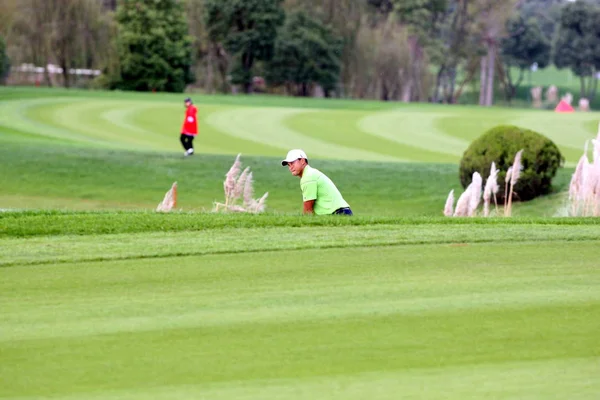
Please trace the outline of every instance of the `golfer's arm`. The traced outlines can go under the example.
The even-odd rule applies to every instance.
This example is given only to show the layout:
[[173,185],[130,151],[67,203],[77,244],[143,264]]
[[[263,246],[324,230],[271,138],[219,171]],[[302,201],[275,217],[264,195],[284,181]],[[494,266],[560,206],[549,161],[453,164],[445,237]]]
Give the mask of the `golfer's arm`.
[[303,209],[304,214],[314,214],[314,205],[316,200],[307,200],[309,201],[304,201],[303,206],[304,204],[304,211]]

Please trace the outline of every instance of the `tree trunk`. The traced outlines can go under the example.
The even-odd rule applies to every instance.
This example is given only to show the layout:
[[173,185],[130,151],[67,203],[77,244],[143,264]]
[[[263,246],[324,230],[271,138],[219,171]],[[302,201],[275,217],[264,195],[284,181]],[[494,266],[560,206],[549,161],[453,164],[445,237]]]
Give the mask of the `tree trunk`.
[[206,62],[206,71],[205,90],[211,95],[214,91],[214,69],[215,51],[212,45],[209,45],[207,53]]
[[491,43],[488,47],[487,75],[486,78],[487,78],[486,87],[487,85],[486,91],[485,106],[492,106],[493,102],[494,86],[495,68],[496,62],[496,47],[495,43]]
[[450,99],[452,104],[456,103],[462,94],[462,90],[463,91],[466,84],[468,83],[474,78],[477,71],[477,59],[473,59],[467,68],[467,75],[460,84],[456,92],[451,94],[452,98]]
[[388,89],[386,84],[384,80],[381,85],[381,100],[386,101],[390,100],[389,99]]
[[433,95],[432,100],[433,103],[438,103],[440,98],[440,91],[442,84],[442,77],[445,72],[446,67],[444,66],[446,65],[442,65],[439,69],[436,79],[436,86],[435,86]]
[[46,83],[46,84],[48,87],[52,87],[52,81],[47,67],[48,63],[49,62],[46,62],[43,68],[44,68],[44,76]]
[[419,101],[423,99],[421,99],[422,89],[420,72],[422,69],[422,52],[419,45],[417,44],[416,54],[411,70],[412,74],[412,78],[411,80],[412,84],[411,88],[411,92],[409,96],[409,101]]
[[229,66],[229,60],[226,52],[224,48],[219,44],[215,42],[216,58],[217,68],[220,76],[221,82],[221,93],[227,93],[229,84],[227,77]]
[[480,75],[480,86],[479,105],[483,106],[487,97],[486,93],[487,85],[487,74],[488,70],[487,66],[488,62],[488,56],[481,56]]
[[504,93],[504,99],[510,104],[512,99],[514,96],[514,87],[512,81],[512,76],[510,70],[510,65],[505,65],[501,58],[497,58],[496,61],[497,70],[496,72]]
[[309,95],[309,93],[308,84],[304,82],[300,84],[300,95],[303,97],[308,97]]
[[411,101],[411,99],[413,88],[413,83],[414,77],[410,77],[405,83],[402,87],[401,94],[401,101],[407,103]]
[[64,87],[68,89],[71,85],[70,79],[69,68],[68,64],[65,59],[60,63],[61,69],[62,67],[63,83]]
[[521,84],[524,78],[525,69],[520,67],[519,71],[519,75],[515,83],[512,79],[512,75],[510,71],[511,67],[509,64],[504,65],[503,72],[500,72],[499,75],[505,77],[506,79],[504,83],[507,101],[510,103],[516,97],[517,91]]
[[70,87],[70,74],[69,76],[68,68],[63,68],[63,83],[65,88],[69,89]]
[[408,38],[409,53],[410,55],[409,65],[407,69],[408,73],[407,72],[408,78],[404,85],[403,83],[401,94],[401,101],[406,102],[411,102],[415,96],[415,92],[419,97],[420,93],[419,71],[422,58],[422,50],[417,37],[415,35]]
[[504,90],[505,100],[510,104],[514,95],[514,87],[512,79],[511,68],[510,64],[506,64],[499,60],[499,77],[503,85]]
[[455,102],[453,100],[453,95],[455,90],[456,82],[456,67],[451,67],[453,68],[450,68],[448,73],[448,77],[449,83],[448,81],[449,89],[449,95],[447,101],[447,102],[451,103]]
[[243,84],[244,93],[248,94],[252,93],[253,89],[252,73],[252,69],[254,60],[252,54],[243,53],[242,58],[242,69],[247,72],[248,78]]
[[596,94],[597,88],[598,79],[596,77],[596,73],[597,73],[594,69],[591,79],[592,79],[591,84],[589,90],[588,99],[590,102],[594,100]]

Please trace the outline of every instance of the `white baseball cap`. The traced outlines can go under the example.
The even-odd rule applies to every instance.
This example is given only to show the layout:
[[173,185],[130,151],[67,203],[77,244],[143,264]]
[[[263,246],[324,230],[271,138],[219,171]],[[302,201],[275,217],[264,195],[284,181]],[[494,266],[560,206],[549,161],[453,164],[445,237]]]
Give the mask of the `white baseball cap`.
[[288,152],[286,157],[282,162],[282,166],[287,166],[289,162],[290,163],[293,162],[298,159],[307,159],[307,156],[303,150],[299,149],[293,149]]

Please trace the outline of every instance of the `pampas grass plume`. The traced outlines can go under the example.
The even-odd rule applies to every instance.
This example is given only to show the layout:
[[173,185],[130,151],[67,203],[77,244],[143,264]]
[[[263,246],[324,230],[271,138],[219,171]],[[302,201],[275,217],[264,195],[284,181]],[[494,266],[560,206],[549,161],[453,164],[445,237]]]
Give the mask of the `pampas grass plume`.
[[514,186],[515,186],[519,179],[522,166],[521,160],[522,158],[523,149],[517,152],[514,159],[511,169],[510,188],[508,192],[508,202],[505,208],[505,216],[510,216],[512,212],[512,199]]
[[[600,161],[600,139],[593,139],[591,140],[593,147],[593,162],[597,162]],[[587,154],[587,141],[586,144],[586,149],[585,154]]]
[[[241,154],[238,154],[233,164],[227,173],[226,178],[223,184],[225,193],[225,203],[215,202],[213,211],[247,212],[256,213],[263,212],[266,207],[266,200],[268,192],[263,195],[260,199],[253,199],[254,192],[253,185],[254,183],[253,174],[248,166],[241,172],[242,165],[240,159]],[[243,197],[243,205],[237,204],[239,199]]]
[[505,211],[506,213],[506,206],[508,195],[508,187],[511,180],[512,172],[512,167],[513,166],[509,167],[506,173],[504,181],[505,181],[504,199],[504,203]]
[[522,163],[521,162],[523,150],[521,150],[516,153],[513,164],[512,168],[511,181],[511,186],[514,186],[517,182],[520,176],[521,171],[522,167]]
[[449,193],[449,194],[446,201],[444,209],[444,215],[450,218],[453,214],[454,196],[454,189],[452,189]]
[[269,194],[270,193],[266,192],[265,193],[258,201],[255,207],[255,212],[259,213],[264,211],[266,207],[266,200]]
[[479,204],[481,199],[482,189],[482,177],[478,172],[474,172],[472,178],[471,189],[471,193],[469,201],[468,216],[473,216]]
[[243,194],[244,204],[247,206],[251,204],[252,204],[254,194],[253,183],[253,176],[252,172],[249,172],[246,176],[246,178],[244,184],[244,189]]
[[241,167],[240,156],[241,158],[241,153],[237,155],[237,156],[234,162],[227,173],[226,178],[224,182],[224,189],[226,198],[226,202],[232,195],[235,189],[236,183],[240,174]]
[[231,201],[232,203],[236,201],[241,198],[244,192],[246,183],[247,177],[250,172],[250,167],[246,167],[236,181],[234,187],[234,189],[231,196]]
[[570,182],[569,191],[569,198],[577,201],[579,196],[581,195],[581,191],[585,170],[588,164],[588,160],[585,152],[580,158],[574,173],[573,174]]
[[512,166],[508,168],[505,178],[505,183],[507,183],[511,181],[512,177]]
[[497,179],[499,171],[496,167],[495,163],[493,162],[492,161],[490,173],[490,177],[493,178],[492,189],[491,189],[493,194],[497,194],[498,190],[499,190],[499,186],[497,182]]
[[576,168],[572,176],[569,187],[569,207],[570,215],[575,216],[600,216],[600,131],[598,137],[591,140],[593,156],[593,160],[591,163],[588,158],[588,146],[589,142],[586,141],[584,148],[584,153],[579,160]]
[[174,182],[171,187],[166,193],[164,197],[162,202],[158,204],[156,211],[161,212],[169,212],[176,206],[177,200],[177,182]]
[[498,170],[496,167],[494,161],[491,164],[490,174],[487,180],[485,185],[483,197],[484,201],[484,216],[489,216],[489,208],[491,196],[494,195],[494,201],[496,198],[496,194],[499,188],[497,181]]
[[470,184],[458,199],[454,213],[454,216],[468,216],[469,208],[471,197],[472,184]]

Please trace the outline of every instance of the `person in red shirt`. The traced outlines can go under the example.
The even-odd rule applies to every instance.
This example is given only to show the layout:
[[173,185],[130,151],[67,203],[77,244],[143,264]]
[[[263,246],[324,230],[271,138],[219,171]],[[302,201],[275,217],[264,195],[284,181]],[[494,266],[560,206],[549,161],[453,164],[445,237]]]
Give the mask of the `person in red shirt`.
[[193,104],[191,98],[186,98],[184,102],[186,108],[185,119],[182,126],[180,139],[181,143],[185,150],[184,156],[194,155],[193,140],[198,133],[197,112],[197,108]]

